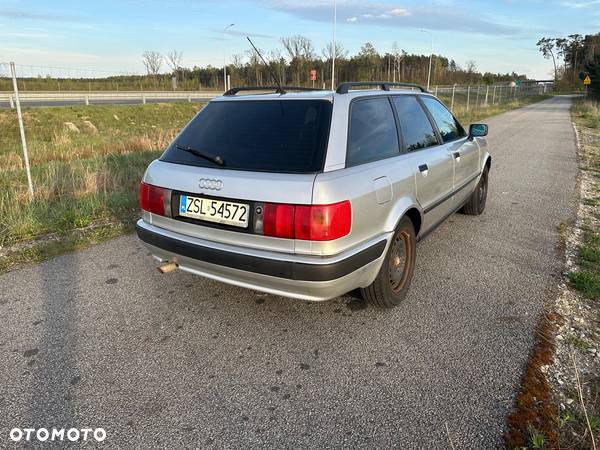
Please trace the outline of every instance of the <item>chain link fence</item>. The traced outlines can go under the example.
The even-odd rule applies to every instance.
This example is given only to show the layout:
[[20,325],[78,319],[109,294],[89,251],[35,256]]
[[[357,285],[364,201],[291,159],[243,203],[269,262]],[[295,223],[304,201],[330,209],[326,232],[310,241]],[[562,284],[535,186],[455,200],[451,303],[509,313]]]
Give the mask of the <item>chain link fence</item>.
[[493,106],[509,103],[524,97],[531,97],[549,94],[552,90],[552,83],[524,82],[519,85],[515,84],[473,85],[461,86],[457,85],[449,86],[436,86],[432,89],[432,93],[437,96],[456,114],[478,111]]

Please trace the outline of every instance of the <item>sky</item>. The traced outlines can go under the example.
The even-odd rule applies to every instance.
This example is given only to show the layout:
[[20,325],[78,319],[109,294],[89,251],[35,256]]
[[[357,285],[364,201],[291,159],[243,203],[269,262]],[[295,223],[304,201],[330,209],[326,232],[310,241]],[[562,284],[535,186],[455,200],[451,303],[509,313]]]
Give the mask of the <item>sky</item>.
[[[183,66],[221,65],[233,55],[247,52],[249,45],[244,36],[249,35],[260,49],[268,51],[281,47],[280,38],[300,34],[310,38],[319,54],[332,38],[333,0],[78,0],[0,0],[0,62],[14,61],[23,75],[100,76],[111,73],[140,73],[144,71],[141,55],[146,49],[164,53],[174,49],[183,52]],[[394,43],[409,53],[430,54],[432,36],[434,52],[455,60],[461,67],[473,59],[479,71],[525,73],[529,78],[548,79],[553,65],[537,51],[536,42],[541,36],[564,37],[574,33],[587,34],[600,32],[600,0],[433,0],[383,0],[379,1],[337,0],[337,41],[352,55],[366,42],[371,42],[380,53],[390,51]]]

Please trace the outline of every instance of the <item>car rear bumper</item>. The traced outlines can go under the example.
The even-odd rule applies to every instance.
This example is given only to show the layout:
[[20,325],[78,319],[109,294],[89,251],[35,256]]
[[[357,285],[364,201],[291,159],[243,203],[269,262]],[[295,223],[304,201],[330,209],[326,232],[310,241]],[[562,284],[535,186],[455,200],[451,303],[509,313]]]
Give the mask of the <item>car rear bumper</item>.
[[180,269],[220,281],[244,287],[294,298],[317,301],[330,299],[357,288],[369,285],[377,275],[382,262],[391,236],[387,235],[347,253],[328,257],[311,257],[253,250],[215,243],[173,232],[150,224],[140,219],[135,226],[139,237],[149,248],[154,256],[161,261],[172,261],[177,263]]

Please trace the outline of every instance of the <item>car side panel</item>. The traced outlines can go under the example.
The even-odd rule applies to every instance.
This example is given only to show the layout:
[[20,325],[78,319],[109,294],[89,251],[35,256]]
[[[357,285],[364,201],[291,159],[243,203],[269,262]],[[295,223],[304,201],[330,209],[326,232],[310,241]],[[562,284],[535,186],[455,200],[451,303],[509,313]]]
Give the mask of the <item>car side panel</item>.
[[350,199],[352,206],[352,228],[350,234],[338,240],[325,242],[305,242],[302,250],[300,241],[296,241],[296,251],[324,255],[334,254],[379,236],[384,236],[392,232],[401,216],[410,206],[418,206],[415,197],[415,175],[414,170],[416,159],[414,154],[405,154],[337,171],[316,175],[312,202],[326,204]]
[[[418,151],[414,153],[417,158],[416,173],[416,197],[424,212],[424,218],[422,228],[422,233],[426,233],[452,212],[454,205],[452,195],[454,186],[453,182],[454,174],[454,164],[447,145],[439,145],[431,148]],[[428,166],[427,172],[421,172],[418,167],[424,164]]]
[[449,144],[449,151],[453,157],[454,167],[454,178],[455,200],[454,198],[455,207],[459,206],[465,202],[471,194],[477,182],[480,171],[480,151],[478,143],[476,141],[465,138],[456,141]]

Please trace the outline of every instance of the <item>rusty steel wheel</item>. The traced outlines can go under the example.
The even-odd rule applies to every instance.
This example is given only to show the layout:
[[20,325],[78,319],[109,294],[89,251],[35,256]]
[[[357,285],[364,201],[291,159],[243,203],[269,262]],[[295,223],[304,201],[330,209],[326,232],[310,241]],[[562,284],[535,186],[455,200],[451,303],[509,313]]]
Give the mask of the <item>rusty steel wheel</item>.
[[412,272],[409,267],[412,254],[415,250],[410,234],[403,230],[396,234],[390,248],[391,251],[388,266],[391,291],[397,294],[401,292],[409,279]]
[[363,297],[372,305],[383,308],[391,308],[399,304],[404,298],[409,288],[414,270],[416,258],[416,239],[414,227],[409,217],[404,217],[400,222],[393,237],[377,277],[371,285],[361,289]]

